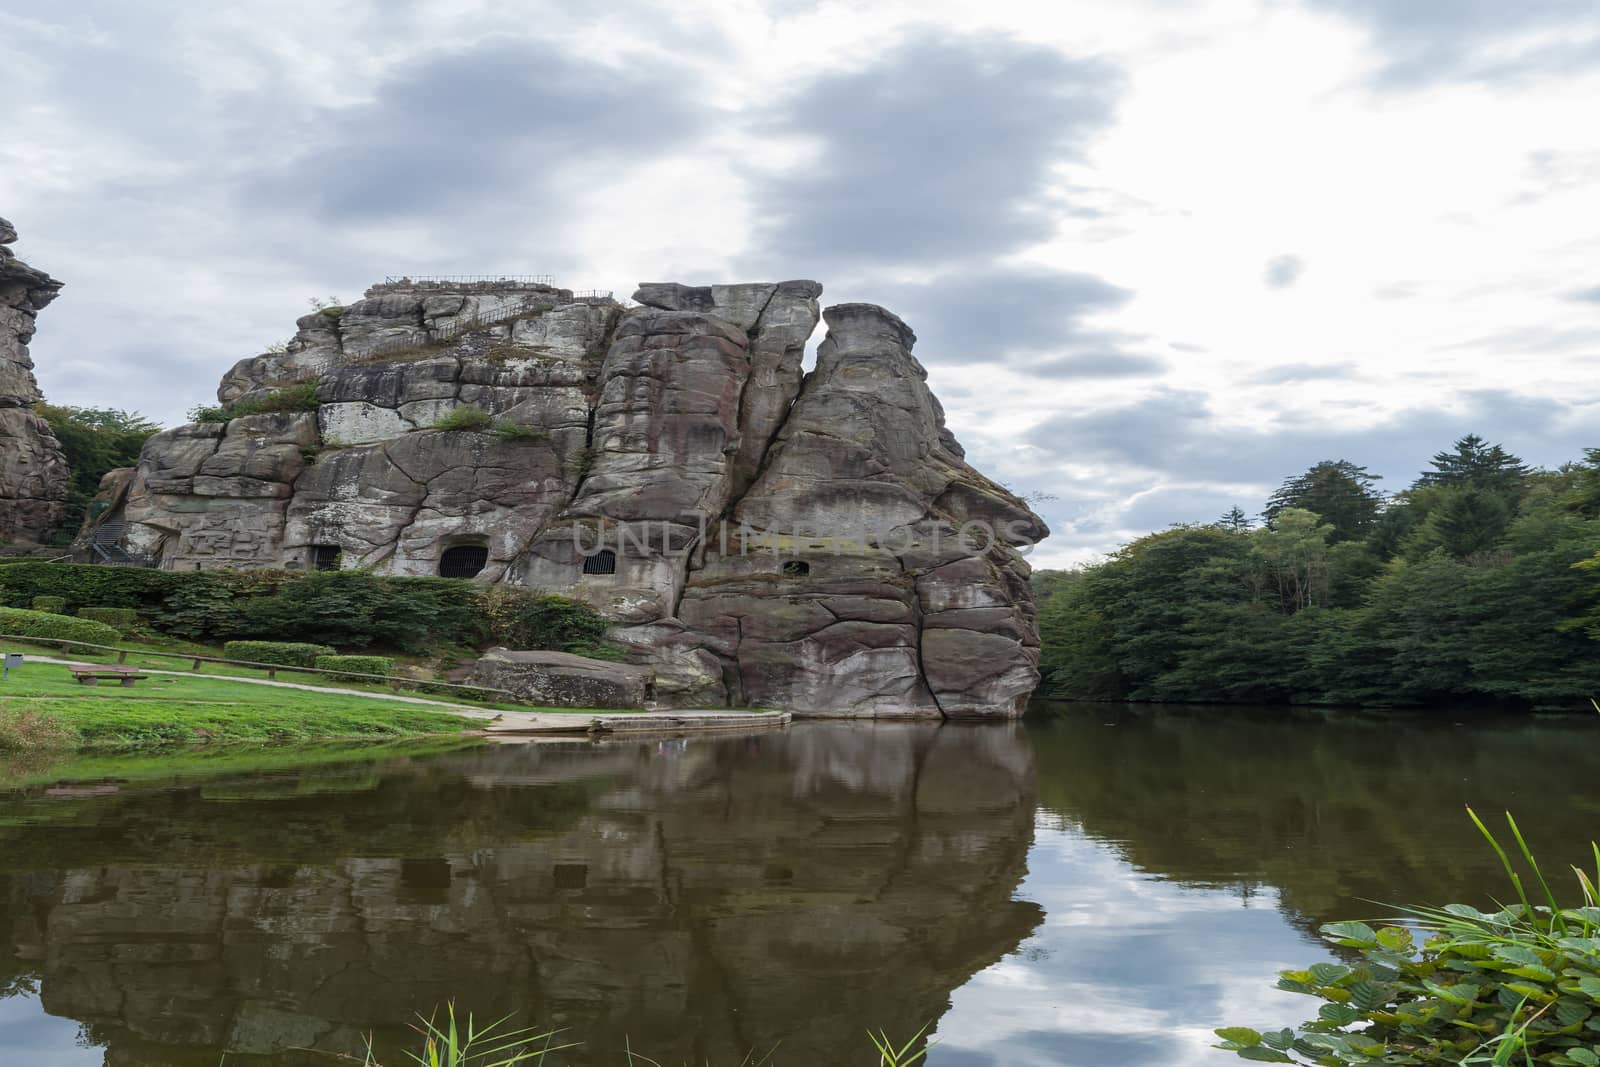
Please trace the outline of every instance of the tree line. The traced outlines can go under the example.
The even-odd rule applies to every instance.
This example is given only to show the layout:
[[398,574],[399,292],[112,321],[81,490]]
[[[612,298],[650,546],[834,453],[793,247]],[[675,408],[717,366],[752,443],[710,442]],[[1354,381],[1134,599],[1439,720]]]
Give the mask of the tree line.
[[1600,448],[1555,470],[1534,470],[1499,445],[1470,434],[1439,453],[1408,488],[1388,496],[1377,488],[1381,477],[1345,460],[1326,460],[1289,479],[1270,498],[1258,526],[1237,506],[1214,523],[1178,525],[1128,543],[1103,562],[1066,571],[1039,571],[1033,579],[1040,606],[1042,695],[1057,698],[1136,701],[1424,705],[1482,702],[1525,708],[1579,708],[1600,691]]

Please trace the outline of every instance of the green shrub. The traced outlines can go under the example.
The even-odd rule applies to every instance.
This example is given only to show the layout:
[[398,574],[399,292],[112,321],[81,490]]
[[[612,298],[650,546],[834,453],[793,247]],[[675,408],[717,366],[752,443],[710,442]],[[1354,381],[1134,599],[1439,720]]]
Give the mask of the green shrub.
[[200,405],[192,408],[187,413],[187,418],[190,423],[199,424],[226,424],[231,417],[223,406]]
[[510,648],[568,651],[591,656],[604,647],[608,626],[605,619],[587,605],[557,595],[537,593],[512,587],[494,586],[484,589],[480,595],[481,610],[488,625],[487,639]]
[[329,646],[307,643],[243,640],[227,641],[223,646],[225,659],[299,667],[313,667],[317,657],[334,654],[335,650]]
[[395,661],[388,657],[365,655],[320,655],[315,658],[312,665],[319,670],[340,671],[371,675],[393,675],[395,670]]
[[607,624],[591,607],[565,598],[511,587],[432,577],[382,577],[365,570],[290,572],[259,570],[164,571],[156,569],[30,562],[0,566],[0,602],[27,604],[38,595],[61,598],[69,610],[116,608],[136,610],[140,622],[158,633],[204,643],[243,640],[310,642],[353,651],[373,647],[411,652],[449,645],[473,650],[491,642],[513,647],[569,651],[605,657]]
[[130,608],[102,607],[85,607],[77,610],[76,615],[80,618],[102,623],[113,627],[124,634],[138,625],[139,619],[137,611]]
[[483,432],[491,428],[494,421],[492,415],[484,409],[473,405],[464,405],[452,409],[438,417],[430,427],[435,430]]
[[246,398],[226,407],[228,418],[236,418],[252,414],[314,411],[318,409],[317,382],[311,381],[276,389],[259,397]]
[[256,397],[249,397],[224,406],[200,406],[190,409],[187,416],[191,423],[226,423],[235,418],[256,414],[316,411],[319,406],[316,381],[308,381],[280,388]]
[[468,582],[439,578],[384,578],[359,569],[307,573],[283,584],[274,595],[252,598],[243,604],[240,634],[256,637],[295,636],[345,648],[364,648],[374,645],[411,651],[444,642],[478,645],[485,627],[476,601],[482,587]]
[[548,439],[547,433],[543,430],[533,426],[501,420],[493,422],[492,431],[496,437],[509,443],[528,444],[540,443]]
[[66,604],[65,598],[47,595],[33,597],[30,608],[35,611],[65,614]]
[[113,646],[121,637],[117,630],[102,623],[54,613],[10,608],[0,608],[0,633],[16,637],[32,637],[60,639]]
[[[1297,1027],[1263,1033],[1247,1027],[1218,1028],[1219,1047],[1252,1061],[1340,1067],[1361,1064],[1407,1064],[1441,1067],[1474,1064],[1600,1065],[1600,916],[1594,881],[1575,866],[1585,904],[1571,909],[1559,906],[1510,814],[1506,818],[1513,836],[1546,903],[1535,906],[1500,842],[1468,811],[1509,872],[1519,901],[1487,914],[1467,905],[1411,909],[1395,924],[1375,929],[1363,922],[1335,922],[1320,928],[1324,939],[1352,953],[1350,964],[1322,962],[1307,969],[1282,972],[1278,988],[1322,999],[1317,1018]],[[1428,935],[1420,949],[1415,942],[1416,931]]]

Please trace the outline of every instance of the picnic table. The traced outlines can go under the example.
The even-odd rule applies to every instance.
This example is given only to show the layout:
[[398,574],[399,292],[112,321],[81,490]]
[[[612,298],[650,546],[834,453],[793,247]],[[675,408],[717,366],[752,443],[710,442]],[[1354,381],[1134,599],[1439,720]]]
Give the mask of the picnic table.
[[130,666],[112,665],[70,664],[69,670],[75,680],[83,685],[96,685],[101,680],[117,680],[122,687],[133,687],[136,681],[146,679],[151,676],[140,672],[140,668]]

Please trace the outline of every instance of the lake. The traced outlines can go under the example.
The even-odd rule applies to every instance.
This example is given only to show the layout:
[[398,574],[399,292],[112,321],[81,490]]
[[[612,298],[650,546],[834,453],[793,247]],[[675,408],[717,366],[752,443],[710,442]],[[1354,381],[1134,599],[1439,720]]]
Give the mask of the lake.
[[292,751],[13,767],[0,796],[0,1039],[8,1061],[31,1065],[217,1065],[331,1063],[301,1048],[355,1053],[369,1031],[391,1055],[412,1014],[454,998],[462,1008],[561,1028],[583,1048],[551,1057],[551,1064],[625,1064],[624,1043],[664,1064],[733,1065],[777,1045],[777,1065],[872,1064],[868,1027],[904,1038],[931,1024],[934,1065],[1214,1065],[1241,1062],[1209,1048],[1212,1026],[1289,1024],[1314,1013],[1316,1002],[1272,989],[1277,970],[1330,957],[1313,934],[1320,921],[1386,914],[1381,903],[1480,903],[1508,891],[1495,859],[1462,812],[1514,810],[1549,870],[1582,860],[1600,828],[1600,723],[1586,719],[1487,719],[1462,712],[1382,718],[1249,710],[1060,705],[1016,725],[801,723],[784,732],[667,741]]

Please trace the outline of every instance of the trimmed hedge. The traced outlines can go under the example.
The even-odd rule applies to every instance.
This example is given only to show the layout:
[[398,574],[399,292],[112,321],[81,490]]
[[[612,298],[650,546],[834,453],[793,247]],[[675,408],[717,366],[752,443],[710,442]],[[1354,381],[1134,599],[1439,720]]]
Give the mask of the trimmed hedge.
[[478,648],[493,644],[526,649],[548,649],[602,655],[608,623],[590,607],[566,598],[513,587],[434,577],[384,577],[362,570],[295,572],[248,570],[175,571],[29,561],[0,566],[0,603],[25,604],[38,595],[63,598],[69,611],[87,608],[135,608],[141,623],[162,634],[207,644],[239,639],[316,643],[352,651],[372,647],[416,653],[445,646]]
[[54,638],[95,644],[114,645],[121,637],[116,629],[102,623],[54,613],[12,608],[0,608],[0,633],[18,637]]
[[237,640],[224,643],[224,658],[229,659],[296,667],[313,667],[318,657],[332,654],[336,651],[329,646],[307,643]]
[[124,634],[138,625],[139,620],[137,611],[130,608],[104,607],[84,607],[78,609],[76,613],[77,617],[109,625]]
[[364,655],[320,655],[315,657],[312,666],[320,670],[339,671],[346,671],[359,674],[393,675],[395,670],[395,661],[388,657]]
[[61,597],[44,595],[32,597],[31,609],[35,611],[62,614],[66,613],[66,600]]

